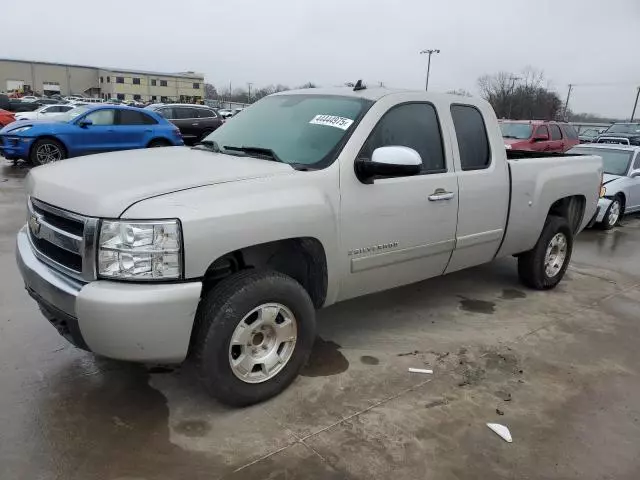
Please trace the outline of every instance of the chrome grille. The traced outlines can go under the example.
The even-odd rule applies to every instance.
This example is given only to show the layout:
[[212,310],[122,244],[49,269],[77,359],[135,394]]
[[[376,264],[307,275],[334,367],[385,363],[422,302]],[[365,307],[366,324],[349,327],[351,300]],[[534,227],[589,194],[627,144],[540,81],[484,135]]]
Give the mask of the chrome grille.
[[29,238],[35,254],[44,262],[56,269],[76,279],[88,281],[95,279],[95,253],[96,231],[98,219],[84,216],[55,207],[31,197],[28,202],[28,208],[29,212],[28,223]]

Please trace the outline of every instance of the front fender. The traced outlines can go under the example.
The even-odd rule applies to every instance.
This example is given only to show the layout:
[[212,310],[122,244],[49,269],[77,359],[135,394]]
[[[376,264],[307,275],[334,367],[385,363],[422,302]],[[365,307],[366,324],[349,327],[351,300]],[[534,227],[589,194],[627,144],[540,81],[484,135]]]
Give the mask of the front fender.
[[298,172],[294,175],[280,176],[211,185],[172,193],[144,200],[133,205],[122,214],[121,218],[136,219],[179,218],[183,229],[185,260],[185,277],[192,279],[202,277],[212,262],[228,253],[251,246],[284,239],[307,237],[315,238],[321,243],[325,251],[327,263],[328,287],[326,304],[332,303],[337,295],[337,283],[338,269],[336,264],[338,247],[337,213],[339,199],[337,169],[331,168],[315,172]]

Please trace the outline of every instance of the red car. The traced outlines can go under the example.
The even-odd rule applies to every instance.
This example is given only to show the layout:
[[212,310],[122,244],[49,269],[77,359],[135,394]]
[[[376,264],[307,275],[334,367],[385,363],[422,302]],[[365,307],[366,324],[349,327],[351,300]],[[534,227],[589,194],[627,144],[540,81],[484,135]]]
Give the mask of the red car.
[[16,120],[13,112],[10,112],[6,110],[0,109],[0,127],[3,127]]
[[574,128],[567,123],[548,121],[517,121],[505,120],[500,122],[500,126],[506,149],[511,150],[540,152],[563,153],[567,151],[579,143],[578,135]]

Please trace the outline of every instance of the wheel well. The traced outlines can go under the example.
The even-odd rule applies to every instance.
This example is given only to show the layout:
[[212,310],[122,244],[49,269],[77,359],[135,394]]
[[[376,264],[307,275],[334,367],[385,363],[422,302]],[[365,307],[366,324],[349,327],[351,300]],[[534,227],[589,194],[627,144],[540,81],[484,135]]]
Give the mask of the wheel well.
[[624,193],[622,192],[617,192],[612,198],[620,197],[621,199],[622,204],[621,207],[622,212],[620,213],[624,214],[625,209],[626,205],[626,197]]
[[586,201],[585,197],[580,195],[566,197],[558,200],[551,205],[548,215],[559,216],[565,218],[568,222],[573,232],[576,233],[581,225],[584,213]]
[[315,307],[319,308],[323,305],[326,298],[328,280],[326,258],[323,246],[317,239],[309,237],[302,237],[270,242],[248,247],[228,253],[212,262],[205,272],[203,290],[208,290],[224,278],[241,270],[264,268],[277,271],[292,277],[302,285],[310,296]]
[[163,137],[156,137],[152,139],[147,143],[147,147],[151,145],[151,144],[155,142],[159,142],[163,143],[167,145],[172,145],[172,143],[167,139]]
[[44,135],[35,139],[35,140],[32,144],[29,151],[29,157],[30,157],[34,147],[36,143],[40,140],[49,139],[47,140],[52,140],[61,145],[64,150],[65,156],[68,156],[68,149],[66,145],[59,139],[53,136],[49,135]]

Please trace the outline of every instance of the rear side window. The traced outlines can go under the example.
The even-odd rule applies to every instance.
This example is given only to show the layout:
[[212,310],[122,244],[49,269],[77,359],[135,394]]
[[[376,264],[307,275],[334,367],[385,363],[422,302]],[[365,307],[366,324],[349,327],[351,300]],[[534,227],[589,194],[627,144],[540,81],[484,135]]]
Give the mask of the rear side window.
[[475,170],[488,168],[491,162],[489,142],[484,121],[480,112],[477,108],[469,105],[451,105],[451,112],[456,134],[459,150],[462,170]]
[[576,140],[578,139],[578,135],[574,128],[571,125],[567,124],[562,124],[561,127],[563,133],[565,137],[569,139]]
[[397,106],[388,111],[380,120],[367,140],[360,153],[360,157],[371,159],[374,150],[380,147],[389,146],[404,146],[414,149],[420,154],[423,164],[422,173],[434,173],[446,171],[440,127],[435,109],[432,104],[422,103],[411,103]]
[[119,125],[149,125],[158,123],[153,118],[146,114],[141,112],[136,111],[124,110],[119,110]]
[[158,109],[156,112],[160,115],[166,119],[173,119],[175,118],[173,108],[171,107],[166,107],[164,108]]
[[636,153],[636,158],[632,168],[634,169],[632,170],[640,170],[640,153]]
[[549,138],[549,132],[547,126],[543,125],[541,126],[539,126],[536,132],[536,136],[545,137]]
[[214,118],[217,116],[215,112],[213,110],[205,108],[199,108],[198,110],[197,108],[198,118]]
[[198,118],[198,113],[195,109],[187,107],[174,107],[174,119],[191,119]]
[[549,126],[551,133],[551,140],[558,140],[562,139],[562,135],[560,129],[557,125],[553,124],[549,125]]

